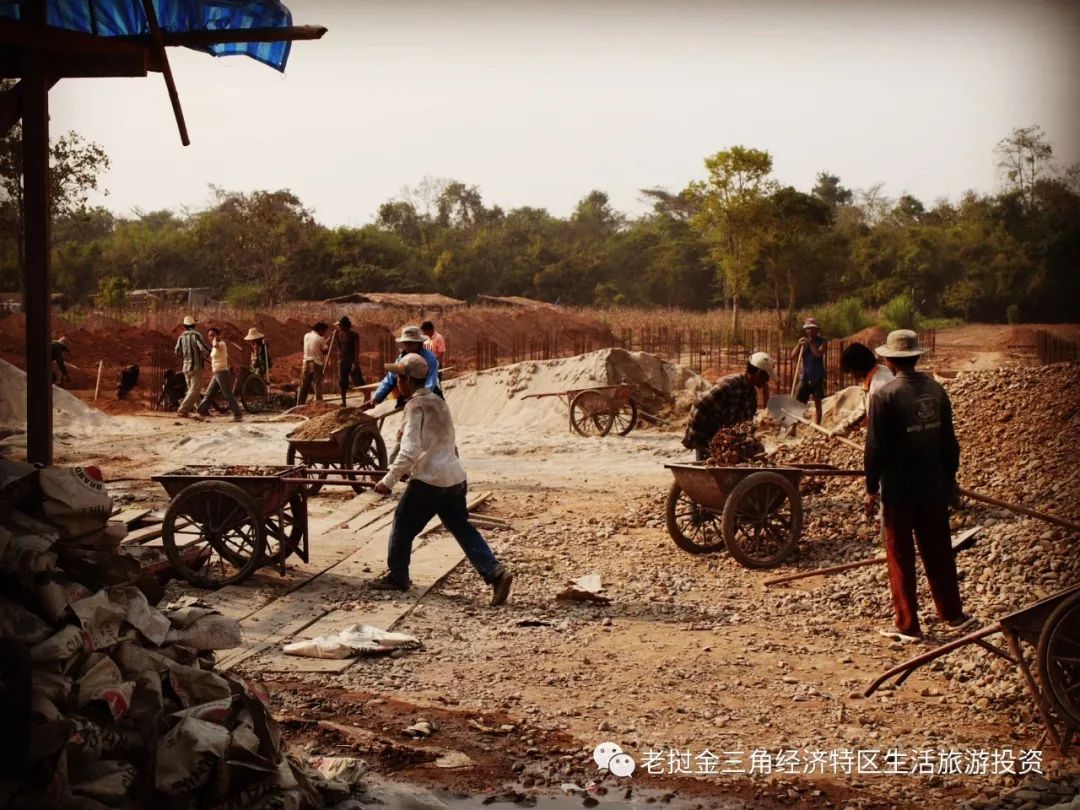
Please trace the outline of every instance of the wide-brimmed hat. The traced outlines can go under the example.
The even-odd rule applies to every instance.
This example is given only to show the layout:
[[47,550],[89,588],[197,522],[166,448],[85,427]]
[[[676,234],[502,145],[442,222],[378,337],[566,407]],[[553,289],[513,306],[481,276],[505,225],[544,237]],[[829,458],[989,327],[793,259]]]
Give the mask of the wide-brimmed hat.
[[816,328],[820,329],[820,325],[816,319],[812,317],[808,317],[803,324],[802,328],[805,329],[812,328]]
[[917,333],[911,330],[903,329],[894,331],[889,333],[884,344],[876,349],[878,356],[898,358],[920,356],[929,350],[919,345]]
[[385,369],[390,372],[397,374],[403,374],[414,379],[422,379],[427,377],[428,373],[428,365],[426,360],[421,356],[415,353],[411,353],[403,356],[395,362],[386,364]]
[[183,319],[183,325],[186,327],[191,326],[195,326],[197,322],[192,316],[186,315]]
[[244,338],[245,341],[252,341],[265,338],[265,335],[256,328],[252,326]]
[[764,352],[755,352],[749,356],[749,364],[758,369],[766,372],[770,380],[775,379],[774,366],[771,356]]
[[417,325],[410,325],[403,327],[401,335],[395,340],[399,343],[423,343],[426,339]]

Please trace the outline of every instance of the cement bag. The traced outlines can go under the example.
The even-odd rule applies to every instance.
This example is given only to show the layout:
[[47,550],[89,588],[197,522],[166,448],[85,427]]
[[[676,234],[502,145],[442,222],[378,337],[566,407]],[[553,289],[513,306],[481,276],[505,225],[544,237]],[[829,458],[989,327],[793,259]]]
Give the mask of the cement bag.
[[100,470],[95,467],[63,467],[51,466],[39,471],[39,482],[44,498],[43,507],[47,520],[59,530],[62,538],[74,538],[105,528],[112,511],[112,500],[106,491]]
[[12,639],[30,645],[38,644],[48,638],[53,632],[51,627],[37,615],[16,603],[0,597],[0,638]]
[[169,684],[183,707],[186,708],[232,696],[232,691],[228,682],[221,675],[209,670],[176,664],[172,666],[168,675]]
[[58,622],[64,615],[68,605],[81,599],[91,596],[91,591],[79,583],[70,582],[65,579],[54,579],[35,586],[35,593],[45,615],[51,622]]
[[[212,611],[195,619],[189,625],[169,630],[164,640],[168,644],[178,644],[198,650],[220,650],[240,646],[242,639],[239,621]],[[176,619],[170,616],[175,624]]]
[[181,720],[159,743],[157,748],[155,772],[155,783],[157,790],[170,795],[178,795],[190,792],[206,784],[214,773],[220,760],[224,759],[229,742],[229,731],[221,725],[188,717]]
[[6,570],[24,574],[36,574],[56,571],[57,555],[52,550],[53,542],[46,538],[32,534],[13,535],[7,538],[0,566]]
[[371,625],[361,624],[352,626],[336,634],[286,644],[283,648],[284,654],[307,657],[333,659],[340,659],[363,654],[371,655],[388,653],[400,648],[415,648],[421,646],[419,640],[410,635],[386,631]]
[[70,607],[81,625],[87,644],[87,649],[95,650],[114,645],[120,638],[120,625],[127,617],[127,600],[121,594],[116,602],[112,599],[109,592],[103,589],[90,596],[72,603]]
[[125,715],[130,707],[135,685],[133,681],[124,681],[118,667],[107,655],[95,653],[90,655],[89,660],[77,682],[77,703],[80,708],[93,701],[103,701],[106,705],[115,721]]
[[136,771],[133,763],[114,760],[99,760],[85,766],[72,775],[71,790],[74,795],[92,798],[107,804],[121,804],[136,779]]
[[30,651],[32,663],[43,663],[53,661],[63,661],[82,651],[84,646],[83,635],[81,629],[73,625],[68,625],[45,640],[32,647]]

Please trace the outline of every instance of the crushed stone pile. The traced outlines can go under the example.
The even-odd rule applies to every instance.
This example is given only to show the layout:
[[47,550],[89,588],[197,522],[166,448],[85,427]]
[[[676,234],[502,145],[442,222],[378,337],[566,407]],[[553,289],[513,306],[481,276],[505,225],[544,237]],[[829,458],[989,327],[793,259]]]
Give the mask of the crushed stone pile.
[[638,404],[649,413],[663,413],[672,409],[685,411],[696,395],[708,389],[705,379],[683,367],[671,364],[654,355],[617,349],[606,349],[572,357],[541,361],[528,361],[467,374],[444,382],[443,387],[458,425],[550,430],[563,432],[567,429],[568,409],[566,402],[556,397],[524,398],[531,395],[561,393],[570,390],[625,383],[635,384]]
[[[26,388],[26,376],[24,372],[4,360],[0,360],[0,425],[25,428],[27,417]],[[87,405],[73,395],[63,389],[53,386],[54,427],[60,429],[77,431],[99,429],[106,426],[111,422],[109,416]]]
[[310,419],[288,435],[289,438],[306,441],[311,441],[329,438],[331,434],[339,430],[361,423],[370,419],[367,413],[357,408],[350,408],[339,408]]
[[2,765],[19,780],[0,783],[0,805],[16,808],[78,808],[177,807],[300,808],[322,806],[322,798],[299,763],[286,754],[262,689],[233,675],[213,670],[213,651],[239,645],[240,624],[188,597],[161,608],[156,605],[163,592],[159,582],[120,550],[126,527],[108,522],[113,505],[95,468],[34,467],[0,460],[0,637],[5,735],[29,742]]
[[758,437],[751,423],[742,423],[737,425],[721,428],[713,437],[709,444],[709,458],[708,463],[713,466],[719,466],[743,463],[753,460],[765,452],[765,447]]

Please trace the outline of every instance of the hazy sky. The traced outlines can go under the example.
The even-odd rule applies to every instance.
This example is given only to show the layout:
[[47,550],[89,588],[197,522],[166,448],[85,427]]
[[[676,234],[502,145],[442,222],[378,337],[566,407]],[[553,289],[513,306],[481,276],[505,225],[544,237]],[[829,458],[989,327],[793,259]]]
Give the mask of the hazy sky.
[[713,2],[558,0],[393,1],[297,0],[288,2],[297,24],[323,24],[330,30],[321,41],[295,43],[285,76],[244,56],[217,59],[182,48],[169,51],[193,144],[181,147],[162,78],[65,80],[51,93],[53,131],[76,129],[105,147],[112,161],[104,204],[118,212],[206,205],[209,183],[231,190],[291,188],[327,225],[370,223],[379,204],[430,174],[478,185],[487,204],[540,206],[563,216],[592,188],[607,190],[617,208],[634,214],[645,209],[637,189],[657,185],[677,189],[703,174],[704,156],[737,143],[770,151],[778,180],[808,191],[818,170],[828,169],[856,189],[884,180],[887,195],[912,193],[929,204],[937,197],[998,188],[993,146],[1016,126],[1042,124],[1062,164],[1080,162],[1080,3],[1037,0],[846,2],[827,0]]

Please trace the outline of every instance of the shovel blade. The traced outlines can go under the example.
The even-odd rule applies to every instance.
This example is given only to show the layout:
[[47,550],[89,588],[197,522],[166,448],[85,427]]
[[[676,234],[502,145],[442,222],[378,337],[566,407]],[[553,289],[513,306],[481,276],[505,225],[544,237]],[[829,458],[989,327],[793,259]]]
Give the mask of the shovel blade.
[[807,406],[791,396],[780,394],[769,396],[767,409],[771,417],[785,427],[799,422],[793,415],[804,415]]

